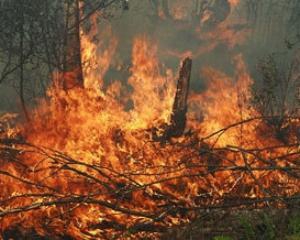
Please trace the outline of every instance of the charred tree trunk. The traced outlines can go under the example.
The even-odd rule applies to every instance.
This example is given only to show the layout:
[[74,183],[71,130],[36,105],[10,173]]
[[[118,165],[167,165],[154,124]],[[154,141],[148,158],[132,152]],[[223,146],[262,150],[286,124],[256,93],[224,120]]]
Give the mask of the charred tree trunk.
[[158,0],[150,0],[150,5],[151,3],[153,10],[154,8],[155,15],[158,15],[159,9],[159,4]]
[[66,23],[65,42],[64,44],[65,48],[65,53],[63,67],[64,71],[63,84],[63,88],[66,90],[71,89],[75,87],[83,87],[83,77],[81,57],[80,36],[80,13],[79,0],[66,0],[65,5],[65,15]]
[[164,14],[166,18],[170,18],[169,5],[168,0],[162,0],[162,9]]
[[192,61],[190,58],[186,58],[183,62],[179,74],[179,78],[178,80],[176,93],[173,106],[171,117],[170,124],[164,127],[163,134],[159,137],[155,136],[160,140],[166,141],[173,137],[180,137],[184,132],[186,125],[186,115],[188,107],[188,103],[187,102],[188,98],[190,81],[192,65]]
[[25,101],[24,92],[24,21],[25,23],[24,16],[24,0],[20,0],[18,7],[19,7],[20,20],[19,31],[19,50],[20,54],[19,56],[20,74],[20,78],[19,85],[20,91],[19,93],[21,104],[26,120],[29,120],[29,116],[26,105]]
[[171,117],[171,125],[169,131],[171,136],[181,136],[184,131],[186,123],[187,103],[189,91],[190,77],[191,75],[192,61],[190,58],[186,58],[183,62],[179,74],[179,76],[175,98],[173,106],[173,109]]

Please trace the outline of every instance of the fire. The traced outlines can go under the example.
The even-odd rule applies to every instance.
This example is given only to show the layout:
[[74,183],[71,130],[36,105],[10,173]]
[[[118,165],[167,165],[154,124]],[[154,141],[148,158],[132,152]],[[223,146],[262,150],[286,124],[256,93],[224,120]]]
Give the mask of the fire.
[[[103,88],[103,79],[110,66],[113,57],[117,47],[118,43],[117,39],[113,34],[111,27],[108,25],[101,31],[97,28],[92,28],[88,35],[81,31],[82,61],[84,65],[84,75],[85,83],[84,81],[85,88],[89,88],[98,91]],[[97,23],[97,15],[94,15],[91,20],[91,24],[96,25]]]
[[174,1],[172,1],[172,3],[170,7],[170,12],[172,16],[175,20],[186,20],[190,17],[191,11],[191,10],[193,7],[193,1],[184,1],[186,2],[176,0]]
[[[183,59],[186,55],[191,56],[196,59],[208,53],[210,53],[218,47],[223,46],[231,51],[240,46],[246,45],[248,40],[252,32],[252,30],[247,23],[247,21],[239,16],[235,15],[232,11],[225,15],[223,20],[216,21],[214,18],[216,13],[207,9],[201,14],[200,21],[196,24],[186,24],[175,26],[179,29],[184,28],[182,29],[190,28],[196,38],[200,40],[201,44],[197,47],[189,48],[181,52],[175,49],[169,49],[164,53],[167,55],[176,57],[179,59]],[[180,5],[181,4],[176,2],[174,5],[175,9],[177,5],[179,13],[184,14],[187,10]],[[240,3],[237,1],[235,2],[230,2],[231,6],[235,7]],[[183,17],[178,17],[177,21],[178,20],[187,20]]]
[[[259,115],[250,104],[251,99],[251,95],[250,91],[253,81],[249,75],[248,75],[246,67],[241,55],[237,55],[234,60],[236,67],[236,77],[233,79],[226,75],[213,69],[209,68],[204,69],[201,74],[207,79],[208,84],[208,88],[203,94],[193,94],[191,101],[192,109],[200,109],[203,111],[195,111],[190,114],[198,114],[202,112],[203,116],[194,116],[198,118],[203,118],[203,123],[195,123],[194,127],[198,128],[201,134],[205,136],[224,128],[234,122],[239,122]],[[239,145],[238,138],[239,132],[238,134],[239,129],[234,129],[235,132],[230,132],[223,135],[219,141],[222,142],[221,146],[225,146],[229,144],[235,145]],[[245,136],[254,136],[248,132],[241,135]],[[253,131],[253,128],[248,130]],[[256,126],[250,126],[251,128]]]
[[[237,46],[239,46],[245,43],[248,39],[249,35],[250,35],[252,30],[249,28],[244,26],[245,21],[242,19],[233,20],[229,18],[219,24],[213,29],[211,31],[205,32],[202,31],[201,28],[196,29],[196,33],[198,33],[199,39],[208,41],[209,42],[209,46],[212,46],[211,45],[215,47],[219,45],[219,44],[223,44],[227,46],[228,48],[232,49]],[[238,29],[241,27],[242,25],[242,29]]]
[[131,97],[134,109],[131,112],[133,122],[132,127],[134,128],[141,129],[149,127],[156,121],[160,121],[167,122],[170,115],[173,102],[173,98],[175,91],[175,83],[172,71],[168,68],[165,72],[165,76],[161,74],[160,67],[157,56],[157,46],[149,41],[145,36],[135,39],[132,55],[132,66],[131,70],[132,76],[128,79],[128,83],[132,86],[133,90]]
[[[54,84],[48,90],[46,99],[41,99],[39,105],[32,112],[32,120],[0,135],[4,140],[0,142],[1,152],[1,189],[0,228],[2,232],[13,226],[20,226],[24,229],[34,229],[38,234],[48,236],[52,234],[59,236],[63,233],[77,239],[104,239],[119,236],[126,238],[126,233],[137,234],[136,238],[143,238],[149,228],[160,229],[189,222],[195,215],[193,210],[209,204],[213,206],[223,203],[222,198],[237,196],[241,198],[266,197],[273,191],[282,196],[291,196],[299,191],[299,181],[289,176],[283,169],[294,167],[299,156],[298,145],[291,141],[288,148],[282,145],[270,128],[259,117],[258,113],[251,104],[251,86],[253,82],[241,55],[237,55],[234,59],[236,70],[234,78],[212,68],[206,68],[202,72],[208,82],[208,89],[202,93],[193,93],[189,101],[189,108],[187,129],[192,129],[182,136],[165,141],[154,141],[152,132],[169,124],[176,86],[176,74],[159,63],[157,45],[146,36],[139,36],[134,40],[132,52],[132,64],[128,80],[131,90],[116,81],[105,88],[103,79],[111,63],[117,44],[112,31],[107,31],[108,36],[111,40],[109,44],[96,44],[91,40],[96,31],[83,38],[82,47],[84,63],[85,87],[71,89],[66,92]],[[159,232],[147,235],[154,239],[159,238]],[[288,186],[281,188],[280,183]]]
[[240,0],[229,0],[229,2],[231,6],[231,8],[235,8],[236,7],[240,4]]

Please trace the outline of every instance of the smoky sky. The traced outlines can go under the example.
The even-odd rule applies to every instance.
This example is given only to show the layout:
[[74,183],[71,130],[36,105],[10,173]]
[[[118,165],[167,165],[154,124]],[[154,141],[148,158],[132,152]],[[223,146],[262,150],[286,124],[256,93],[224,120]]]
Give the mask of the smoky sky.
[[[159,46],[158,54],[161,62],[176,71],[183,53],[191,51],[193,59],[192,89],[198,91],[206,87],[199,71],[203,66],[211,66],[230,75],[234,72],[233,57],[241,52],[244,57],[250,71],[256,79],[256,65],[260,59],[272,53],[287,52],[286,40],[295,38],[297,21],[295,10],[300,5],[295,1],[286,2],[281,0],[251,1],[241,1],[236,5],[232,5],[227,1],[222,0],[204,1],[169,1],[169,17],[165,14],[157,15],[157,10],[150,1],[144,1],[132,0],[128,11],[123,12],[118,17],[111,19],[110,23],[116,36],[119,40],[117,56],[124,65],[129,65],[133,39],[139,35],[144,34]],[[107,81],[113,77],[126,80],[126,72],[119,72],[112,69],[106,76]],[[202,4],[202,9],[197,8],[196,2]],[[280,58],[285,59],[288,55],[281,54]]]
[[[105,76],[105,80],[108,84],[114,80],[126,81],[130,72],[132,43],[135,37],[139,35],[145,35],[158,46],[158,55],[162,66],[176,70],[184,53],[190,52],[193,59],[193,66],[191,86],[196,91],[202,91],[205,87],[205,82],[201,75],[200,69],[208,65],[228,74],[233,74],[234,68],[233,57],[238,54],[242,54],[254,79],[259,82],[259,76],[256,71],[256,65],[261,58],[273,53],[280,53],[281,62],[288,62],[294,53],[282,54],[288,52],[286,45],[287,41],[294,42],[300,22],[300,5],[299,1],[271,0],[242,0],[238,1],[228,0],[188,0],[184,1],[174,0],[168,0],[168,12],[164,11],[164,7],[161,0],[152,1],[144,0],[130,0],[128,10],[120,9],[110,14],[99,16],[98,23],[99,32],[105,31],[109,26],[112,30],[113,36],[118,39],[118,45],[111,67]],[[19,111],[18,94],[13,78],[9,81],[0,85],[0,111]],[[27,71],[26,81],[28,89],[39,80],[39,75]],[[102,40],[100,34],[98,41]],[[109,42],[109,36],[105,41]]]

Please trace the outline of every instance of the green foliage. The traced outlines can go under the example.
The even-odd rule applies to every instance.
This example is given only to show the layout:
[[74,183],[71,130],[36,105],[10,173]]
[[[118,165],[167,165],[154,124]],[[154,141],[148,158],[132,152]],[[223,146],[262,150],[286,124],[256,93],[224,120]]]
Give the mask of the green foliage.
[[300,240],[300,235],[292,235],[290,236],[289,236],[285,239],[288,240]]
[[232,238],[228,236],[217,236],[212,239],[214,240],[232,240]]
[[300,240],[300,215],[296,215],[296,216],[291,217],[289,221],[288,228],[289,233],[295,235],[297,235]]
[[295,114],[296,110],[295,103],[296,99],[296,95],[295,91],[296,87],[294,77],[295,66],[298,65],[296,58],[283,62],[282,61],[279,55],[274,53],[261,60],[257,66],[257,70],[261,77],[253,86],[252,91],[252,103],[259,113],[264,117],[266,117],[265,121],[273,130],[279,140],[286,141],[287,139],[289,129],[287,126],[287,116],[291,116]]
[[264,222],[265,229],[264,234],[263,232],[264,238],[266,240],[275,240],[276,238],[276,232],[275,230],[276,228],[273,222],[271,217],[268,215],[264,213],[262,216],[263,224]]
[[278,93],[277,93],[280,81],[280,74],[275,58],[271,55],[265,59],[261,60],[258,66],[258,71],[261,75],[262,79],[261,80],[261,84],[254,89],[254,103],[258,109],[263,115],[270,116],[277,115],[278,107],[279,109],[279,104]]
[[252,91],[253,97],[253,104],[262,115],[263,116],[274,117],[276,116],[280,118],[272,124],[275,125],[280,125],[282,124],[279,120],[289,113],[293,112],[293,103],[295,100],[295,84],[292,77],[295,70],[295,66],[298,64],[296,59],[292,59],[285,62],[280,61],[280,55],[274,53],[263,59],[259,62],[257,66],[257,70],[260,76],[260,81],[256,82],[253,87]]
[[255,232],[253,227],[250,221],[244,216],[240,216],[239,220],[240,220],[241,227],[242,227],[244,231],[243,230],[244,239],[249,240],[255,239]]

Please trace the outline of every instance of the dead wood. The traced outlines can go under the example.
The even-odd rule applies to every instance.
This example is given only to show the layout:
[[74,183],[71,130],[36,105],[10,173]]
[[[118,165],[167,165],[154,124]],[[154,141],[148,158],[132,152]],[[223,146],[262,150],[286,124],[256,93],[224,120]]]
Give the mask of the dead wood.
[[187,102],[188,98],[190,81],[192,66],[192,60],[188,57],[184,59],[184,60],[180,69],[179,74],[177,85],[176,93],[173,105],[171,116],[170,124],[159,128],[163,128],[163,132],[158,138],[155,130],[154,133],[154,139],[158,139],[160,140],[167,141],[173,137],[181,137],[184,132],[186,125],[186,115],[188,108],[188,104]]

